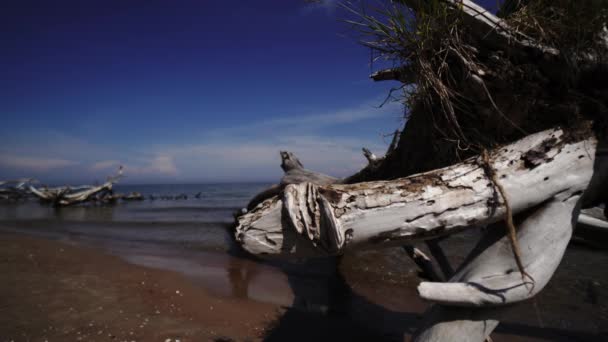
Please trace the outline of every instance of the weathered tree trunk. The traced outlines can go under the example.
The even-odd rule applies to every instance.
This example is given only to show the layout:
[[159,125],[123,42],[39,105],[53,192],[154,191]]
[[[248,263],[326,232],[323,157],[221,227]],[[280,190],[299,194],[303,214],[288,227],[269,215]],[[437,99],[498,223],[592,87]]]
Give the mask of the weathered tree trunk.
[[36,181],[34,179],[26,178],[21,179],[4,181],[0,181],[0,200],[8,200],[12,201],[21,199],[27,197],[29,194],[28,186],[32,183]]
[[445,305],[460,306],[482,306],[499,305],[516,302],[529,298],[542,290],[553,274],[560,262],[572,235],[573,225],[573,217],[577,217],[579,201],[582,194],[578,191],[566,191],[555,195],[540,205],[522,214],[522,222],[518,224],[518,240],[520,245],[521,257],[527,273],[531,275],[530,279],[519,273],[511,251],[509,238],[505,234],[506,230],[502,224],[498,229],[490,229],[476,247],[474,257],[469,257],[464,266],[446,283],[422,282],[418,288],[419,295],[424,299]]
[[[491,226],[477,245],[460,271],[446,283],[436,283],[424,282],[417,288],[421,297],[434,302],[455,307],[442,307],[436,305],[430,309],[414,341],[449,341],[451,336],[459,336],[457,340],[476,342],[485,340],[498,323],[503,310],[490,306],[515,302],[530,298],[544,288],[559,264],[572,234],[573,225],[572,217],[576,217],[581,195],[571,196],[563,192],[545,203],[527,212],[518,232],[518,237],[526,270],[534,278],[523,280],[511,255],[508,238],[505,234],[505,229],[500,225]],[[468,310],[465,306],[474,306],[479,308]]]
[[[499,322],[502,309],[492,307],[514,303],[531,298],[545,287],[559,264],[571,237],[584,192],[591,183],[605,183],[605,163],[598,164],[595,159],[597,142],[590,130],[566,131],[556,129],[537,133],[494,151],[489,159],[478,157],[450,167],[391,181],[345,184],[316,185],[308,182],[287,185],[280,194],[264,201],[238,219],[236,238],[247,251],[258,255],[307,257],[339,254],[351,249],[401,245],[406,242],[431,239],[473,227],[489,226],[484,235],[460,268],[447,282],[442,282],[430,259],[409,246],[405,250],[433,282],[422,282],[417,289],[423,299],[436,303],[425,316],[425,320],[415,337],[415,341],[446,341],[457,335],[461,341],[481,341],[487,338]],[[503,221],[508,204],[516,218],[519,229],[515,238],[520,247],[516,249]],[[453,272],[437,246],[438,259],[444,263],[442,270],[448,275]]]
[[[419,46],[400,46],[404,51],[391,50],[390,42],[383,46],[381,33],[377,48],[404,65],[371,74],[373,80],[397,80],[404,84],[416,83],[421,92],[409,104],[407,124],[399,136],[399,141],[382,159],[366,153],[369,165],[351,177],[322,185],[297,174],[260,197],[238,221],[235,236],[245,249],[255,254],[286,257],[327,256],[361,248],[377,248],[436,238],[474,227],[489,226],[483,238],[455,275],[441,252],[433,253],[437,260],[443,260],[442,270],[449,282],[423,282],[418,289],[422,297],[436,303],[425,316],[425,322],[415,337],[415,341],[483,341],[499,323],[502,308],[498,306],[530,298],[546,285],[560,261],[570,238],[581,204],[608,203],[608,161],[596,164],[596,137],[604,140],[608,130],[608,89],[602,80],[607,76],[608,30],[600,31],[605,46],[590,53],[569,49],[563,44],[545,45],[508,25],[509,19],[498,18],[470,0],[442,0],[457,23],[429,39]],[[557,130],[545,131],[556,126],[566,127],[586,119],[595,120],[594,134],[588,131],[572,134]],[[439,3],[422,0],[399,0],[423,18]],[[407,251],[432,278],[441,278],[428,261],[410,246]],[[509,236],[502,222],[511,208],[519,231],[511,224]],[[490,160],[474,155],[497,144],[509,144],[492,152]],[[527,2],[510,1],[501,13],[507,15]],[[598,225],[603,224],[583,215],[582,221]],[[519,241],[519,253],[514,241]],[[425,22],[431,28],[434,22]]]
[[122,177],[122,166],[121,166],[116,176],[109,177],[107,181],[101,185],[97,186],[92,186],[88,185],[76,187],[71,187],[67,186],[55,188],[37,188],[31,185],[29,186],[29,190],[42,201],[51,203],[56,206],[66,206],[73,205],[89,201],[99,194],[111,193],[113,185],[116,181]]
[[488,166],[494,169],[505,192],[512,210],[516,214],[543,203],[559,194],[578,195],[585,190],[592,176],[596,142],[587,131],[587,138],[579,140],[561,130],[549,130],[529,136],[494,152],[489,166],[478,157],[450,167],[391,181],[383,181],[344,185],[339,184],[320,186],[309,183],[289,184],[280,195],[264,201],[253,210],[238,219],[236,236],[246,250],[254,254],[306,256],[338,254],[350,249],[404,244],[409,241],[424,240],[460,231],[464,229],[486,225],[502,220],[505,213],[505,201],[486,172]]

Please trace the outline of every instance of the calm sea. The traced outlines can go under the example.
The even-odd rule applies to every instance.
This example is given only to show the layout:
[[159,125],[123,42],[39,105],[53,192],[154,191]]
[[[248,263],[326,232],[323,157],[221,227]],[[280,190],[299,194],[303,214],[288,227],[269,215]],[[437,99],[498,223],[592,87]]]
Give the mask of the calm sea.
[[[346,281],[353,293],[344,301],[348,315],[337,319],[378,329],[382,335],[400,340],[404,330],[412,332],[419,323],[419,314],[425,307],[416,294],[417,277],[416,268],[400,248],[378,251],[361,251],[343,258],[340,266],[345,280],[335,281],[336,262],[330,261],[309,261],[288,265],[250,260],[234,253],[234,244],[226,227],[232,223],[234,212],[244,207],[253,196],[270,185],[261,183],[226,183],[222,184],[156,185],[117,185],[114,190],[119,193],[140,192],[146,197],[144,201],[126,202],[111,206],[80,206],[59,208],[43,205],[34,200],[12,204],[0,203],[0,232],[20,233],[58,240],[66,243],[96,247],[138,265],[175,271],[185,275],[218,296],[245,298],[315,311],[324,311],[335,295],[345,290],[334,285]],[[506,315],[498,331],[507,334],[509,342],[514,335],[523,340],[602,340],[607,337],[608,315],[608,255],[605,251],[570,245],[553,279],[535,300],[514,306]],[[456,264],[463,259],[478,238],[479,231],[471,230],[454,236],[442,243],[449,258]],[[174,196],[186,194],[188,199],[160,200],[161,196]]]
[[[181,248],[206,249],[220,250],[228,248],[230,243],[225,227],[233,221],[233,214],[245,206],[254,195],[269,185],[261,183],[226,183],[222,184],[173,184],[151,185],[116,185],[113,190],[118,193],[140,192],[146,200],[125,202],[114,205],[92,205],[55,208],[41,204],[34,200],[12,204],[0,204],[0,230],[12,230],[62,239],[78,240],[102,243],[106,240],[116,243],[179,244]],[[188,199],[167,199],[181,194],[186,195]]]

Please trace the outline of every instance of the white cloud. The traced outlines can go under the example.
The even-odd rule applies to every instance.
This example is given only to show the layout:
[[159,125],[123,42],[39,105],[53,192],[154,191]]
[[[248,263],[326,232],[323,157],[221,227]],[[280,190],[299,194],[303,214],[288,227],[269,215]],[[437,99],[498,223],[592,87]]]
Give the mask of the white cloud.
[[327,113],[299,116],[295,116],[276,119],[268,121],[263,125],[277,126],[282,125],[301,125],[326,126],[356,122],[374,118],[378,118],[391,112],[394,110],[393,104],[389,104],[381,108],[380,108],[367,104],[356,107]]
[[173,176],[178,174],[177,166],[176,168],[172,157],[167,155],[159,155],[152,159],[148,165],[144,167],[145,171],[155,174],[168,175]]
[[339,4],[339,0],[310,0],[305,2],[304,0],[305,4],[302,8],[302,14],[308,14],[319,11],[324,11],[327,15],[333,13]]
[[[381,156],[389,144],[380,134],[392,132],[400,121],[400,106],[390,104],[380,109],[373,107],[381,101],[376,99],[359,105],[330,112],[314,112],[307,115],[291,113],[286,117],[203,131],[194,138],[170,145],[156,145],[133,139],[133,143],[120,148],[101,141],[90,141],[61,134],[54,134],[52,139],[27,140],[0,147],[0,178],[22,176],[32,170],[41,171],[40,180],[51,179],[72,182],[86,181],[103,178],[114,172],[119,165],[124,165],[127,183],[163,182],[235,181],[278,180],[281,175],[279,150],[293,151],[300,159],[306,168],[338,177],[346,176],[360,169],[366,162],[361,153],[361,147],[366,147]],[[44,159],[40,153],[43,145]]]
[[78,162],[70,160],[57,158],[50,158],[38,157],[24,156],[4,155],[0,155],[0,166],[8,168],[15,169],[26,172],[41,172],[73,166],[78,164]]
[[379,139],[360,140],[351,138],[337,137],[332,138],[309,135],[310,136],[276,136],[271,139],[259,138],[236,142],[222,141],[186,146],[174,146],[166,149],[161,152],[172,156],[181,171],[180,176],[187,180],[195,180],[199,177],[208,177],[218,180],[278,180],[281,175],[279,150],[293,151],[306,168],[338,177],[346,176],[355,172],[365,165],[366,161],[361,152],[361,147],[367,147],[381,156],[386,148],[385,144]]
[[226,127],[221,129],[216,129],[212,132],[205,132],[205,135],[212,139],[226,139],[226,136],[239,137],[261,137],[266,139],[277,134],[288,135],[317,135],[319,130],[329,128],[344,132],[350,124],[359,124],[364,121],[369,121],[372,126],[378,126],[379,122],[389,122],[391,127],[398,125],[402,120],[402,106],[395,102],[389,102],[379,108],[378,105],[383,101],[378,98],[364,102],[360,105],[349,108],[323,112],[317,112],[306,114],[290,113],[284,117],[275,118],[254,122],[249,122],[243,125]]
[[103,161],[97,162],[92,165],[91,165],[90,169],[93,171],[98,171],[116,168],[121,164],[120,161],[116,160],[105,160]]
[[124,166],[126,175],[141,176],[175,176],[179,174],[178,170],[174,162],[173,157],[165,154],[159,154],[152,158],[144,160],[143,162],[138,163],[134,162],[126,163]]

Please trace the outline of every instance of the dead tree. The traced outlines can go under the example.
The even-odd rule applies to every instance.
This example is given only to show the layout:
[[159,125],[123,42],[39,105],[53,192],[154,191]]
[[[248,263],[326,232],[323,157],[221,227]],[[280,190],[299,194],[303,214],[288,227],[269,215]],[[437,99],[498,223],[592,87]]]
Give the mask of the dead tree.
[[[441,341],[445,340],[484,341],[500,321],[502,306],[531,298],[543,289],[559,265],[581,208],[608,202],[608,157],[606,153],[608,118],[608,49],[607,8],[593,8],[600,2],[585,3],[562,1],[507,1],[499,18],[469,0],[391,0],[391,10],[409,12],[386,24],[364,12],[356,24],[366,33],[364,44],[398,65],[372,74],[374,81],[392,80],[415,85],[414,94],[407,99],[407,123],[394,146],[382,159],[366,152],[369,164],[354,176],[320,185],[296,174],[291,182],[283,182],[252,202],[247,213],[239,216],[234,236],[248,252],[269,257],[310,257],[340,254],[353,249],[386,247],[437,238],[475,227],[487,227],[482,239],[454,275],[447,266],[448,282],[422,282],[418,288],[421,297],[434,303],[414,339],[418,341]],[[409,18],[413,21],[402,27],[396,27]],[[581,220],[598,223],[584,215]],[[543,17],[549,10],[552,16]]]
[[26,198],[31,194],[28,189],[29,185],[35,183],[36,180],[29,178],[24,178],[22,179],[11,180],[5,181],[0,181],[0,200],[15,201]]
[[122,177],[123,169],[121,165],[117,174],[117,175],[109,177],[106,182],[98,186],[86,185],[74,187],[68,186],[64,186],[52,188],[46,187],[35,187],[31,184],[28,189],[42,202],[49,203],[55,206],[66,206],[78,204],[102,198],[109,197],[112,201],[112,186]]
[[[574,136],[561,130],[550,130],[535,134],[491,152],[489,161],[476,157],[446,168],[395,180],[359,183],[318,185],[308,182],[287,185],[280,194],[262,201],[251,211],[239,217],[235,233],[237,241],[249,252],[268,257],[316,257],[333,255],[360,248],[379,248],[426,240],[481,226],[490,226],[463,266],[448,282],[422,282],[417,289],[421,297],[432,302],[461,309],[434,308],[428,316],[428,320],[436,320],[436,324],[426,323],[419,335],[420,340],[444,340],[456,331],[465,332],[471,341],[483,340],[497,324],[500,310],[491,308],[529,299],[545,287],[559,264],[572,235],[572,231],[585,189],[606,183],[608,159],[596,159],[597,140],[587,132]],[[519,247],[516,258],[514,246],[503,224],[508,207],[520,220],[516,237]],[[485,317],[486,308],[490,319],[467,320],[463,317]],[[460,316],[461,320],[447,322],[446,318]],[[490,175],[487,169],[493,169],[496,177]],[[518,257],[524,268],[519,268]]]

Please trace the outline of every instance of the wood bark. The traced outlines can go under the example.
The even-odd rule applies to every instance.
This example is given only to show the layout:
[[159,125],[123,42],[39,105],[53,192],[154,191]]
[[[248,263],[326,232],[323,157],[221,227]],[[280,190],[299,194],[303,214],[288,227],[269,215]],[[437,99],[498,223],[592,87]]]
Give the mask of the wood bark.
[[[246,250],[254,254],[293,256],[298,257],[338,254],[350,249],[371,248],[404,244],[411,241],[424,240],[454,233],[472,227],[477,227],[503,220],[505,211],[504,202],[486,174],[481,159],[476,157],[450,167],[391,181],[371,182],[347,185],[337,184],[320,186],[309,183],[289,184],[280,194],[261,203],[254,210],[238,218],[236,237]],[[492,152],[491,167],[495,169],[515,215],[561,194],[576,194],[585,191],[593,173],[596,140],[589,133],[587,138],[578,140],[556,128],[535,134]]]

